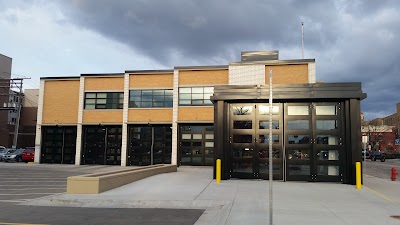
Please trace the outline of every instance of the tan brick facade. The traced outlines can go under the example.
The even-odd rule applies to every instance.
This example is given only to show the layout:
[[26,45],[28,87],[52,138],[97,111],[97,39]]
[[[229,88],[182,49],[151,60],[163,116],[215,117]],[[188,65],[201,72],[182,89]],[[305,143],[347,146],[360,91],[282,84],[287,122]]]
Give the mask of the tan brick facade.
[[61,80],[57,81],[46,81],[45,83],[43,111],[43,124],[76,124],[78,120],[78,116],[79,86],[79,80]]
[[[145,70],[125,71],[121,73],[103,74],[83,74],[79,77],[72,77],[60,78],[54,77],[42,78],[43,87],[41,87],[43,106],[39,106],[38,123],[36,133],[41,133],[41,125],[63,125],[76,126],[76,157],[75,164],[80,166],[84,149],[85,135],[88,135],[89,124],[92,129],[96,125],[104,125],[120,132],[122,143],[120,147],[120,162],[122,166],[130,165],[132,150],[129,142],[134,138],[131,134],[133,127],[139,127],[149,123],[158,127],[171,128],[168,134],[168,138],[172,138],[172,146],[170,163],[176,165],[179,161],[179,127],[184,124],[199,126],[210,125],[214,123],[214,105],[198,106],[194,104],[201,104],[203,100],[208,101],[209,92],[207,90],[204,96],[200,88],[190,89],[189,87],[228,85],[269,85],[269,69],[273,69],[274,75],[273,84],[297,84],[312,83],[310,74],[315,74],[314,60],[267,60],[265,61],[245,61],[218,66],[176,67],[170,70]],[[123,105],[117,95],[108,94],[107,98],[101,97],[84,99],[87,92],[118,92],[124,94]],[[141,96],[130,96],[131,90],[143,90],[145,89],[164,89],[173,90],[164,95],[159,92],[142,92]],[[130,100],[141,102],[141,106],[150,106],[155,105],[162,106],[166,105],[170,107],[150,108],[129,108]],[[40,162],[41,139],[40,134],[35,143],[38,156],[35,161]],[[181,87],[186,87],[187,92],[180,95],[179,91]],[[186,105],[179,107],[179,96],[183,96],[181,103]],[[164,105],[165,95],[167,99]],[[185,106],[192,103],[192,106]]]
[[178,112],[178,121],[186,121],[184,122],[193,121],[206,121],[213,122],[214,120],[214,107],[210,106],[212,107],[179,107]]
[[85,90],[91,91],[95,91],[114,90],[119,90],[123,91],[124,89],[124,80],[123,76],[119,77],[89,77],[85,78]]
[[136,74],[130,75],[130,81],[129,87],[130,89],[147,88],[169,88],[167,87],[173,88],[173,75],[172,73],[170,74]]
[[83,115],[83,123],[93,124],[110,123],[115,123],[122,124],[122,113],[123,113],[122,109],[117,109],[101,110],[97,109],[95,110],[84,110]]
[[[43,124],[77,124],[77,120],[79,85],[79,80],[47,80],[44,95],[43,120]],[[227,68],[194,69],[186,68],[178,71],[178,84],[177,88],[181,86],[192,86],[225,85],[229,84],[229,69]],[[297,84],[308,83],[308,64],[280,64],[278,65],[265,65],[265,71],[266,83],[268,83],[269,73],[270,67],[273,71],[274,75],[273,84]],[[174,89],[174,75],[172,72],[144,73],[137,72],[129,73],[129,89],[146,89],[169,88]],[[84,83],[84,91],[97,91],[101,92],[114,91],[124,91],[124,77],[116,74],[112,76],[108,75],[85,76]],[[128,116],[128,123],[163,122],[172,122],[172,109],[156,108],[151,109],[129,109]],[[84,110],[82,124],[108,123],[122,123],[122,116],[123,110]],[[178,107],[178,121],[192,122],[201,121],[213,121],[214,117],[213,107],[207,106],[202,107],[198,106],[192,107]],[[129,98],[129,93],[124,97]],[[65,110],[66,106],[70,110]]]
[[155,108],[153,109],[129,109],[128,123],[129,122],[147,123],[162,122],[172,122],[172,109],[168,108],[164,109],[165,108]]
[[224,69],[226,70],[209,70],[187,71],[180,71],[179,74],[179,85],[210,85],[225,84],[229,84],[229,74],[228,69]]
[[265,71],[265,81],[268,86],[269,82],[269,73],[270,69],[272,70],[273,74],[273,84],[302,84],[309,83],[308,76],[308,64],[297,64],[299,65],[293,64],[295,65],[289,64],[291,65],[270,65],[266,66]]

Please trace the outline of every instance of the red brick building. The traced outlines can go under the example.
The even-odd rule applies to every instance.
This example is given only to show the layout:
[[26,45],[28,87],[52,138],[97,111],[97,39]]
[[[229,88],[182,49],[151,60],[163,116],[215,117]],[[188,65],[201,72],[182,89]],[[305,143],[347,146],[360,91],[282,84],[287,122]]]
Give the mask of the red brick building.
[[362,136],[366,136],[368,141],[369,142],[366,144],[370,144],[372,149],[376,150],[380,150],[384,152],[391,153],[395,152],[396,151],[400,151],[400,145],[395,145],[396,128],[393,126],[381,125],[379,126],[370,125],[366,126],[362,126],[361,130],[362,132]]

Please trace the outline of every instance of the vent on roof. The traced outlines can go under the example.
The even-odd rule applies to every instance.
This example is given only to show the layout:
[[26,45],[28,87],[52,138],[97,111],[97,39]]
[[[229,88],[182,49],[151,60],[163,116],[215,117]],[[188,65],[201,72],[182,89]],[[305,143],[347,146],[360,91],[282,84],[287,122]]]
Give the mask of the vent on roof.
[[259,61],[278,60],[279,58],[279,51],[273,50],[275,51],[255,51],[241,52],[241,62],[250,62]]

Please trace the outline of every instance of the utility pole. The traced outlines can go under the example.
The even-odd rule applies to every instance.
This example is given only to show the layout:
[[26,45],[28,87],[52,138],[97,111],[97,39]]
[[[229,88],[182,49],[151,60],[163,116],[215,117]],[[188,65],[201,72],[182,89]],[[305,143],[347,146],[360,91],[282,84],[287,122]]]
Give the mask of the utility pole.
[[3,106],[0,106],[0,110],[17,110],[17,116],[14,127],[14,135],[12,148],[17,148],[18,136],[20,121],[20,117],[22,108],[23,90],[23,80],[26,79],[31,79],[29,78],[16,78],[12,79],[1,79],[0,82],[0,88],[4,88],[9,92],[1,95],[9,96],[10,94],[10,90],[16,89],[18,90],[15,95],[17,96],[15,104],[11,104],[11,103],[8,99],[8,102],[4,102]]
[[21,79],[20,82],[19,91],[17,95],[17,103],[16,101],[17,107],[17,116],[16,123],[14,127],[14,135],[13,144],[12,148],[16,149],[17,147],[18,136],[20,120],[21,109],[22,101],[22,93],[23,79]]

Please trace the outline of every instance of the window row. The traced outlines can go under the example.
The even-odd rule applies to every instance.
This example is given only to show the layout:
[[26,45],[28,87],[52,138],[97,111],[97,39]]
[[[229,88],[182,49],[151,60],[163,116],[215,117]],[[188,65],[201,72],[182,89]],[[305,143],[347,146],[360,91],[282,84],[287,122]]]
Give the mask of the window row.
[[[327,145],[339,145],[340,143],[339,137],[334,135],[317,135],[316,138],[315,142],[316,144]],[[308,135],[289,135],[287,136],[289,145],[294,144],[311,144],[310,136]],[[249,134],[233,134],[232,137],[232,142],[235,143],[253,143],[254,139],[253,135]],[[262,134],[258,135],[259,140],[255,140],[259,143],[269,143],[269,135],[267,134]],[[280,142],[279,135],[272,135],[272,142],[274,143],[278,143]]]
[[[288,110],[287,115],[292,116],[303,116],[310,115],[310,106],[288,106]],[[318,106],[318,104],[315,108],[316,110],[315,114],[318,115],[326,116],[333,115],[337,115],[338,111],[337,106],[333,105],[323,106]],[[253,113],[254,107],[252,106],[234,106],[233,109],[233,115],[252,115]],[[269,105],[259,105],[258,107],[258,111],[259,115],[269,115]],[[279,106],[273,106],[272,110],[272,114],[275,115],[279,115]]]
[[[152,89],[150,90],[130,90],[129,95],[129,108],[173,108],[173,89]],[[123,109],[123,92],[87,92],[85,95],[85,109]],[[213,95],[214,87],[183,87],[179,89],[179,105],[184,106],[195,106],[212,105],[210,98]]]
[[[289,120],[288,123],[287,129],[290,130],[309,130],[310,128],[310,121],[308,120]],[[338,129],[338,121],[336,120],[316,120],[316,130],[334,130]],[[251,120],[234,120],[233,123],[233,129],[253,129],[253,121]],[[265,121],[261,120],[260,119],[258,129],[269,129],[269,121]],[[279,126],[279,122],[278,120],[274,120],[273,122],[272,120],[272,129],[280,129]]]
[[158,89],[156,90],[131,90],[129,96],[129,108],[148,108],[169,107],[173,107],[173,90],[164,90]]

